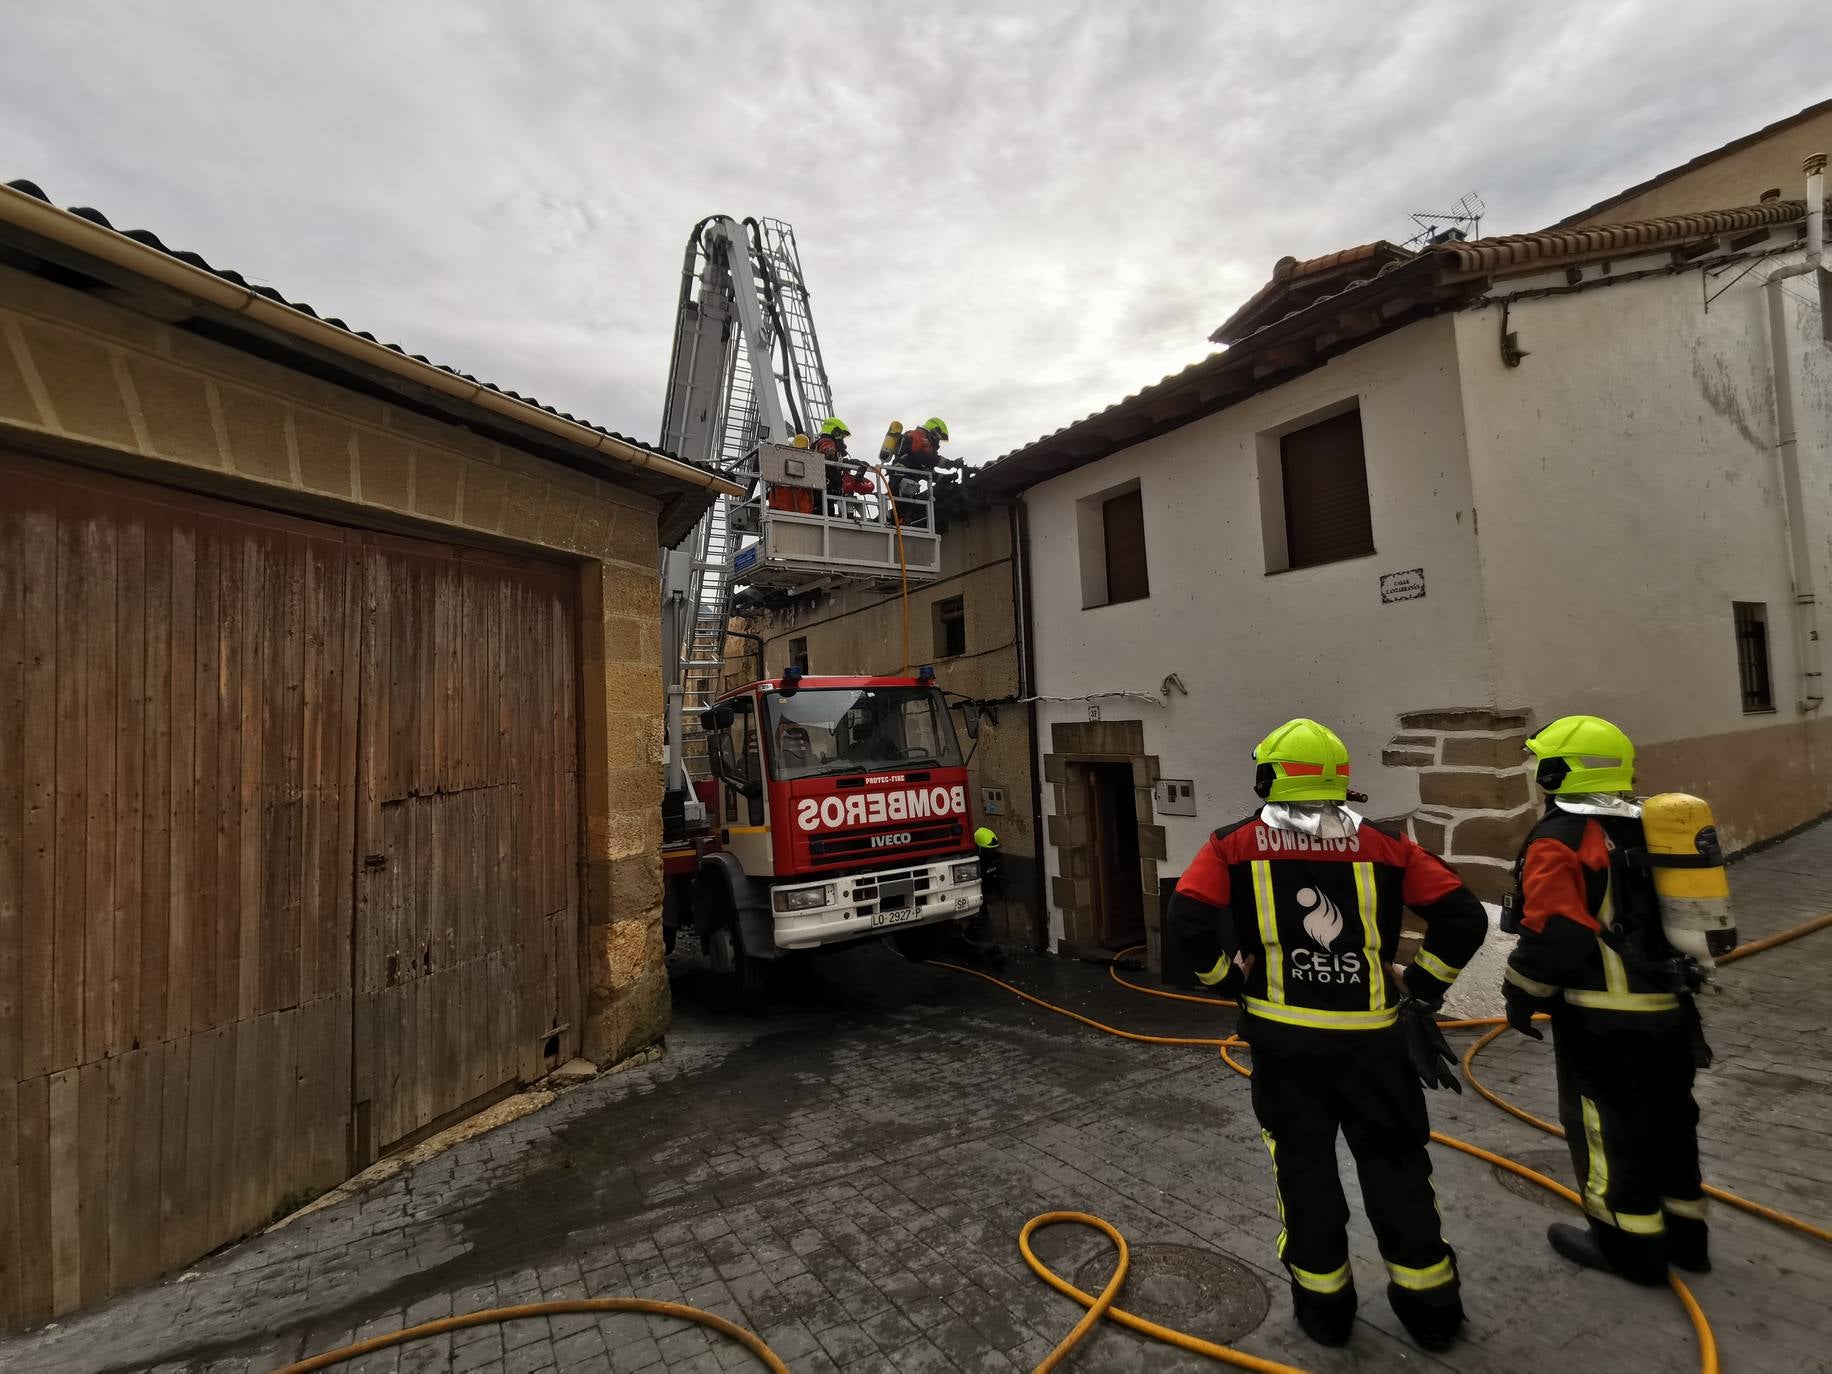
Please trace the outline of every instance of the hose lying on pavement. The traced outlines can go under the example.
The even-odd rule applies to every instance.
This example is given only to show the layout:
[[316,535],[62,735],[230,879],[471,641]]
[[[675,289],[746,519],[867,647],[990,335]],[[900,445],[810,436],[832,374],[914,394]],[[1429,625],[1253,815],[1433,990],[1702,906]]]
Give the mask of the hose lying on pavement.
[[275,1374],[302,1374],[331,1367],[382,1349],[470,1327],[522,1319],[584,1313],[629,1312],[669,1317],[704,1325],[747,1347],[773,1374],[789,1374],[788,1367],[758,1335],[725,1318],[684,1304],[626,1297],[556,1300],[486,1309],[429,1322],[377,1336],[286,1365]]
[[[1304,1374],[1301,1370],[1154,1323],[1113,1305],[1126,1279],[1131,1256],[1123,1234],[1103,1219],[1081,1211],[1044,1212],[1025,1223],[1018,1244],[1027,1265],[1045,1282],[1086,1309],[1082,1318],[1036,1369],[1036,1374],[1049,1374],[1104,1318],[1180,1349],[1262,1374]],[[488,1309],[437,1320],[364,1340],[284,1366],[277,1374],[308,1374],[389,1347],[470,1327],[538,1317],[581,1313],[628,1312],[669,1317],[708,1326],[747,1348],[773,1374],[788,1374],[788,1367],[758,1335],[725,1318],[684,1304],[634,1298],[609,1297],[551,1301]],[[1115,1245],[1118,1259],[1113,1273],[1099,1295],[1089,1295],[1058,1275],[1036,1255],[1029,1241],[1038,1229],[1063,1222],[1097,1229]],[[1149,1035],[1111,1026],[1047,1001],[981,971],[939,962],[937,966],[980,978],[1042,1008],[1118,1038],[1144,1044],[1215,1047],[1228,1067],[1248,1078],[1252,1072],[1229,1053],[1246,1045],[1237,1037],[1185,1037]],[[1463,1056],[1462,1070],[1479,1095],[1528,1124],[1562,1137],[1562,1129],[1508,1102],[1477,1079],[1472,1068],[1475,1056],[1506,1029],[1505,1017],[1439,1022],[1442,1029],[1490,1028]],[[1582,1201],[1572,1189],[1507,1157],[1435,1131],[1430,1139],[1522,1177],[1580,1207]],[[1701,1374],[1720,1374],[1716,1345],[1710,1324],[1687,1286],[1674,1274],[1669,1283],[1682,1304],[1698,1342]],[[1832,1242],[1832,1232],[1709,1185],[1707,1194],[1759,1217],[1822,1241]],[[1782,932],[1741,946],[1717,960],[1723,965],[1832,925],[1832,912]],[[1130,990],[1160,998],[1216,1006],[1236,1005],[1226,1000],[1151,988],[1126,980],[1110,965],[1109,976]]]

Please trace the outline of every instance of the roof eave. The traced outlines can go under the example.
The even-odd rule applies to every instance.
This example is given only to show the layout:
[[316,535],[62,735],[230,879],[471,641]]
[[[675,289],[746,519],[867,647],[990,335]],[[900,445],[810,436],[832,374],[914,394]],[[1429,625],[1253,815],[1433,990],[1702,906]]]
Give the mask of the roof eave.
[[0,185],[0,229],[10,228],[35,240],[148,280],[280,336],[319,355],[329,354],[367,370],[419,387],[450,404],[467,407],[541,436],[543,440],[621,467],[639,470],[672,486],[700,489],[709,494],[742,495],[742,489],[727,478],[593,429],[363,337],[235,283],[143,243],[11,187]]

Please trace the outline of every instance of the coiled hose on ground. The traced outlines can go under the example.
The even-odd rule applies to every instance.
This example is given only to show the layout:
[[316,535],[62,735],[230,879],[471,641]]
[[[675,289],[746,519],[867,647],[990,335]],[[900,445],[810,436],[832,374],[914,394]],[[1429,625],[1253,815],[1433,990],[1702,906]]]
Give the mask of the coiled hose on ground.
[[[1084,1307],[1083,1316],[1036,1369],[1036,1374],[1052,1372],[1103,1318],[1174,1347],[1261,1374],[1305,1374],[1302,1370],[1165,1327],[1114,1306],[1129,1270],[1130,1252],[1124,1236],[1108,1222],[1089,1213],[1058,1210],[1029,1219],[1017,1240],[1026,1264],[1050,1287]],[[384,1334],[285,1365],[277,1374],[305,1374],[391,1347],[469,1327],[537,1317],[594,1312],[629,1312],[674,1318],[706,1326],[746,1347],[773,1374],[788,1374],[788,1366],[757,1334],[725,1318],[684,1304],[633,1298],[608,1297],[552,1301],[480,1310]],[[1056,1224],[1077,1224],[1099,1231],[1115,1245],[1116,1269],[1099,1294],[1087,1294],[1050,1269],[1033,1251],[1030,1238],[1040,1229]],[[1249,1078],[1252,1072],[1229,1053],[1245,1044],[1237,1037],[1154,1036],[1114,1027],[1045,1000],[987,973],[941,962],[937,966],[979,978],[1033,1004],[1107,1034],[1140,1044],[1214,1047],[1231,1070]],[[1440,1022],[1443,1029],[1486,1029],[1462,1056],[1463,1073],[1481,1097],[1528,1124],[1562,1138],[1562,1129],[1508,1102],[1474,1076],[1474,1057],[1506,1030],[1505,1017]],[[1580,1207],[1582,1201],[1572,1189],[1518,1162],[1434,1130],[1431,1140],[1520,1176]],[[1720,1374],[1715,1338],[1707,1318],[1687,1286],[1675,1275],[1669,1281],[1691,1324],[1698,1345],[1700,1374]],[[1832,1231],[1709,1185],[1705,1191],[1717,1200],[1825,1243],[1832,1243]],[[1721,965],[1769,949],[1832,925],[1832,912],[1769,937],[1740,946],[1718,961]],[[1110,967],[1112,980],[1137,993],[1212,1007],[1234,1005],[1223,1000],[1151,988],[1127,980]]]

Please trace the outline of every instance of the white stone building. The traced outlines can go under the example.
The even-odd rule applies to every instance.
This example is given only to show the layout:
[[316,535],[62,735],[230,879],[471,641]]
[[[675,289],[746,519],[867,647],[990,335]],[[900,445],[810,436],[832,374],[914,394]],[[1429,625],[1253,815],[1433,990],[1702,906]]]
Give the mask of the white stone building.
[[[1404,818],[1493,899],[1536,807],[1520,743],[1533,725],[1574,710],[1617,719],[1642,745],[1642,785],[1708,793],[1732,848],[1762,841],[1832,810],[1832,731],[1809,660],[1822,614],[1795,597],[1832,587],[1832,346],[1827,343],[1827,273],[1806,268],[1807,200],[1793,199],[1697,215],[1434,246],[1417,255],[1383,242],[1276,269],[1272,281],[1214,334],[1226,350],[998,461],[977,478],[981,490],[1023,500],[1052,934],[1064,949],[1112,948],[1157,925],[1160,895],[1212,828],[1252,808],[1250,749],[1273,724],[1302,713],[1334,723],[1348,742],[1371,815]],[[1777,395],[1799,437],[1787,453]],[[1798,464],[1798,500],[1788,500],[1790,462]]]

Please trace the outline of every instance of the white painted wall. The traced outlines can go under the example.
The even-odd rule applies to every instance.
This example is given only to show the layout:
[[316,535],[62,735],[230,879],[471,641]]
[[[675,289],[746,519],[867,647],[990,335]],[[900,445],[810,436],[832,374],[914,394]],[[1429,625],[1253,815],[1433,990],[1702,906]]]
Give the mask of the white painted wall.
[[[1417,323],[1225,411],[1035,487],[1024,495],[1029,506],[1038,692],[1071,698],[1120,689],[1158,695],[1163,677],[1176,671],[1190,690],[1160,707],[1110,698],[1099,703],[1105,719],[1143,719],[1147,752],[1159,755],[1164,776],[1195,778],[1200,806],[1197,818],[1157,817],[1168,833],[1164,875],[1178,874],[1213,827],[1245,815],[1253,807],[1251,748],[1272,727],[1295,714],[1320,717],[1345,735],[1371,815],[1402,815],[1418,803],[1415,774],[1379,768],[1379,755],[1402,711],[1489,703],[1487,644],[1463,427],[1456,320],[1446,317]],[[1259,487],[1259,437],[1353,398],[1361,407],[1376,556],[1268,576]],[[1076,502],[1135,479],[1143,491],[1151,595],[1144,601],[1084,609]],[[1424,568],[1428,592],[1423,600],[1382,605],[1379,574],[1417,567]],[[1049,753],[1052,722],[1087,720],[1086,702],[1038,704],[1040,749]]]
[[[1797,660],[1791,629],[1791,582],[1778,468],[1763,264],[1705,307],[1698,271],[1512,304],[1509,325],[1529,354],[1517,369],[1504,367],[1498,352],[1499,307],[1454,317],[1499,704],[1534,706],[1543,720],[1573,710],[1616,719],[1642,745],[1761,727],[1796,718]],[[1800,450],[1821,595],[1832,593],[1832,352],[1820,339],[1811,278],[1789,282]],[[1764,601],[1768,607],[1776,715],[1742,714],[1731,601]],[[1715,291],[1739,268],[1702,283]]]

